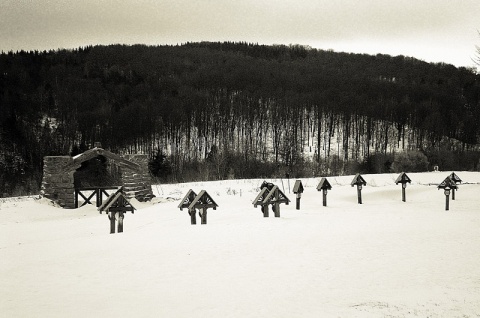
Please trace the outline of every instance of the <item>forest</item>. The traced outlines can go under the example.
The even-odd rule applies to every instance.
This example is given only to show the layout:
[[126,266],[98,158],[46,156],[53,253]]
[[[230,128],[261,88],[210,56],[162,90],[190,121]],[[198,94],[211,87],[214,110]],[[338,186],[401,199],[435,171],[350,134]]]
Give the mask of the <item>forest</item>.
[[124,45],[90,46],[69,50],[1,52],[0,57],[0,197],[39,193],[42,176],[43,156],[74,155],[93,147],[95,142],[101,142],[103,148],[118,154],[143,153],[149,155],[151,175],[159,182],[178,182],[235,178],[304,177],[398,171],[427,171],[438,165],[443,170],[480,170],[480,75],[473,70],[442,63],[428,63],[408,56],[368,55],[319,50],[300,45],[263,45],[239,42],[200,42],[169,46]]

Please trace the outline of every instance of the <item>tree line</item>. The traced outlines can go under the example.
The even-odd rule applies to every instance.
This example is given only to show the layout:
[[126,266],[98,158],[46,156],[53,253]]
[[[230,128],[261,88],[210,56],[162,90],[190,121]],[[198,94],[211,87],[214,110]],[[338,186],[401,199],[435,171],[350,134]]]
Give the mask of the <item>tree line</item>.
[[257,177],[290,172],[303,175],[345,173],[350,166],[359,169],[375,158],[383,158],[382,166],[387,167],[396,152],[421,151],[437,164],[453,154],[463,157],[464,169],[478,169],[478,141],[480,134],[480,78],[473,70],[442,63],[428,63],[404,56],[354,54],[320,50],[298,45],[278,45],[272,46],[233,42],[202,42],[171,46],[120,45],[84,47],[72,50],[1,52],[0,61],[0,194],[18,191],[37,191],[40,182],[43,157],[47,155],[65,155],[91,148],[97,140],[105,148],[117,153],[145,153],[150,155],[153,174],[169,181],[186,181],[196,178],[220,179],[230,177]]

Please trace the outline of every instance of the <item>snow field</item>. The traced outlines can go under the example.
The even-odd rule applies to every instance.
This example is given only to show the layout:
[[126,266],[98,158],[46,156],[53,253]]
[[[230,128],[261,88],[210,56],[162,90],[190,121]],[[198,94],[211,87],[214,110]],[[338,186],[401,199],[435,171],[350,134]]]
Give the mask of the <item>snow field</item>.
[[[362,189],[363,205],[357,204],[356,188],[349,186],[353,176],[328,178],[334,188],[327,195],[328,207],[322,207],[322,194],[315,189],[320,178],[302,179],[305,190],[301,200],[301,210],[295,210],[295,194],[289,193],[288,180],[267,180],[279,185],[292,202],[281,206],[281,218],[264,218],[259,207],[254,208],[252,202],[263,179],[189,183],[152,186],[158,197],[154,203],[131,202],[138,210],[133,214],[126,214],[123,234],[109,234],[109,221],[105,214],[99,215],[95,207],[87,206],[74,210],[65,210],[50,206],[47,201],[22,198],[3,200],[0,205],[0,317],[365,317],[480,317],[480,173],[457,172],[464,182],[450,206],[450,211],[445,211],[445,195],[433,183],[440,183],[449,173],[430,173],[408,174],[413,181],[406,189],[407,202],[401,202],[401,186],[394,184],[397,174],[363,175],[368,185]],[[177,205],[188,189],[208,191],[220,208],[208,210],[207,225],[191,225],[187,210],[179,211]]]

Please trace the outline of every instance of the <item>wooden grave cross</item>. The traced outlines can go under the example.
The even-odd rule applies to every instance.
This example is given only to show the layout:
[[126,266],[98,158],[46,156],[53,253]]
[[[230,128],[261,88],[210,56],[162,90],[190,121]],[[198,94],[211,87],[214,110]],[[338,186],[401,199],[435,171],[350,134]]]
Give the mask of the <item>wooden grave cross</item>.
[[182,212],[183,208],[187,208],[188,209],[188,213],[191,217],[191,225],[196,224],[196,211],[195,209],[191,210],[189,207],[197,195],[194,191],[190,189],[182,200],[178,207]]
[[327,206],[327,191],[332,189],[332,187],[328,180],[324,177],[322,177],[317,187],[318,192],[319,191],[323,191],[323,206]]
[[397,186],[400,182],[402,185],[402,201],[405,202],[406,202],[406,191],[407,183],[411,183],[411,180],[404,171],[398,177],[395,182],[395,183]]
[[263,213],[264,217],[269,217],[269,212],[268,207],[269,203],[263,203],[264,199],[268,195],[275,185],[272,183],[268,182],[264,180],[260,186],[261,191],[260,192],[257,196],[253,202],[255,209],[259,204],[261,207],[261,212]]
[[125,216],[124,213],[129,212],[134,213],[135,209],[122,192],[123,188],[121,186],[116,192],[108,197],[102,204],[98,209],[100,213],[104,212],[108,213],[108,217],[110,220],[110,234],[115,234],[115,224],[118,216],[118,223],[117,232],[122,234],[123,230],[123,221]]
[[[457,185],[463,181],[454,173],[456,172],[452,172],[450,175],[450,177],[455,184]],[[452,200],[455,200],[455,191],[458,190],[458,185],[456,188],[452,188]]]
[[296,209],[299,210],[300,210],[300,202],[301,196],[304,191],[304,189],[301,180],[296,180],[293,189],[294,194],[296,194]]
[[263,181],[260,187],[260,189],[266,188],[270,191],[272,190],[275,185],[272,183],[265,181]]
[[275,216],[276,217],[280,217],[280,204],[284,202],[287,206],[288,205],[290,201],[286,196],[279,188],[279,187],[275,185],[265,197],[263,201],[263,204],[272,204],[272,211],[274,212]]
[[457,189],[457,186],[454,180],[453,181],[449,175],[443,182],[438,185],[438,189],[444,189],[444,193],[446,198],[445,205],[445,210],[448,211],[449,209],[449,198],[451,190],[456,189]]
[[212,207],[215,211],[218,206],[212,198],[205,190],[201,190],[201,191],[194,199],[187,208],[191,210],[199,209],[199,214],[201,218],[201,224],[207,224],[207,209]]
[[267,187],[263,187],[260,192],[254,200],[253,202],[252,202],[255,208],[259,205],[261,206],[261,210],[264,216],[265,217],[269,217],[268,204],[270,203],[264,203],[264,200],[266,196],[270,193],[270,191]]
[[361,194],[362,186],[366,186],[367,183],[366,182],[362,176],[358,173],[357,173],[353,179],[351,183],[351,185],[352,187],[356,185],[357,187],[358,200],[358,204],[362,204],[362,198]]

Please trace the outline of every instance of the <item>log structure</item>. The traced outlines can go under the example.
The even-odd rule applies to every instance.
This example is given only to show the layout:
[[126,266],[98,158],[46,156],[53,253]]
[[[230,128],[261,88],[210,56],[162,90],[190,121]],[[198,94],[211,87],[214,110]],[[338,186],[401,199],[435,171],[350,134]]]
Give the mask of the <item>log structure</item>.
[[138,165],[138,169],[130,169],[127,167],[123,167],[121,171],[122,173],[122,184],[127,198],[131,198],[135,197],[138,201],[150,201],[153,197],[153,193],[151,187],[151,181],[149,172],[148,167],[148,159],[147,155],[133,154],[128,155],[124,155],[123,158],[132,163]]
[[40,195],[53,201],[63,207],[70,208],[75,208],[75,197],[74,176],[75,168],[69,171],[64,171],[62,168],[67,165],[73,165],[73,158],[69,156],[50,156],[44,157],[43,178]]
[[135,198],[140,201],[148,201],[154,197],[151,186],[151,182],[148,170],[148,156],[141,154],[133,154],[120,156],[98,147],[96,147],[74,157],[68,156],[48,156],[44,157],[44,171],[40,195],[53,201],[65,208],[75,208],[75,195],[74,174],[76,170],[80,168],[82,163],[95,157],[102,156],[113,161],[119,168],[121,175],[121,186],[124,187],[124,194],[128,199]]

